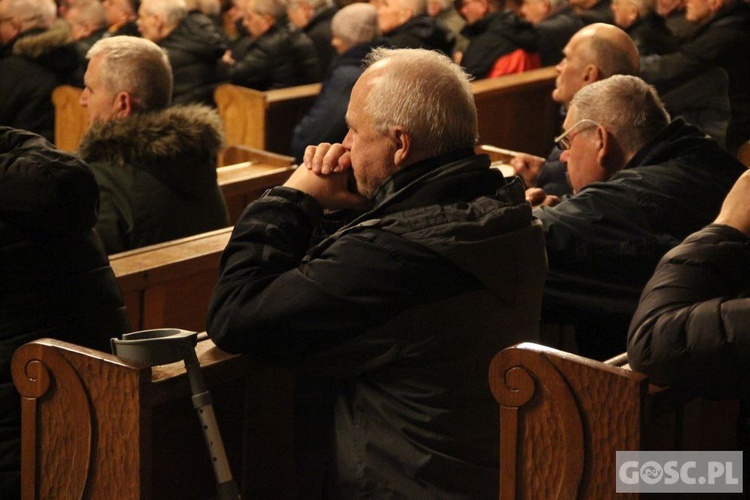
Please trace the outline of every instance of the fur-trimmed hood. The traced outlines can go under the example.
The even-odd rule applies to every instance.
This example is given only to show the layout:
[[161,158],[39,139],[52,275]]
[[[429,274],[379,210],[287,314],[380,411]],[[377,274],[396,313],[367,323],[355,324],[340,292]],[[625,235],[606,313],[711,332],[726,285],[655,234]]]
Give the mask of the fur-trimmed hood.
[[216,182],[216,158],[224,143],[221,121],[216,111],[208,106],[198,105],[186,105],[150,112],[136,113],[124,119],[93,123],[79,146],[79,155],[89,163],[108,163],[114,168],[128,165],[145,170],[173,188],[193,196],[209,182]]
[[69,25],[64,20],[56,20],[49,29],[35,28],[21,34],[12,42],[11,52],[15,55],[30,59],[57,73],[71,71],[79,64]]

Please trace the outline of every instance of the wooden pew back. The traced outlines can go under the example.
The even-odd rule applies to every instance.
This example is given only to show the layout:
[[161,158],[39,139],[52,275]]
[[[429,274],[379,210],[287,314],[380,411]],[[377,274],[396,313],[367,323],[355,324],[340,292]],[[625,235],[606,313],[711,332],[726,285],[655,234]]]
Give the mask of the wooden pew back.
[[215,89],[214,98],[220,115],[224,124],[227,145],[242,145],[283,154],[289,154],[293,129],[305,115],[320,92],[321,84],[312,84],[263,92],[230,84],[222,84]]
[[711,401],[695,398],[676,390],[651,386],[645,376],[611,362],[603,363],[535,344],[526,343],[505,349],[494,358],[490,368],[490,387],[500,407],[501,498],[613,498],[616,487],[616,451],[641,450],[719,450],[736,448],[737,401]]
[[55,88],[52,94],[52,100],[55,110],[55,144],[58,149],[65,151],[76,151],[81,139],[88,128],[89,122],[88,114],[85,108],[79,104],[80,97],[82,93],[83,89],[67,85],[63,85]]
[[[121,500],[176,498],[212,498],[216,491],[212,467],[198,419],[191,403],[189,384],[182,362],[150,368],[107,354],[59,341],[43,339],[22,346],[15,354],[12,365],[14,381],[22,397],[22,484],[24,500],[54,498],[115,498]],[[233,475],[244,498],[292,498],[296,487],[292,454],[291,375],[279,370],[251,364],[242,356],[228,354],[214,347],[209,339],[198,342],[197,353],[210,393]]]

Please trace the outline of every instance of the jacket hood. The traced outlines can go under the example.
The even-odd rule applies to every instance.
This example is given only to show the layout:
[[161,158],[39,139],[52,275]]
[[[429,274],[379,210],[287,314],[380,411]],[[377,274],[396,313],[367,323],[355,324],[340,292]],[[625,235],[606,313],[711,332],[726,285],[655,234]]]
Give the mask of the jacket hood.
[[87,165],[73,155],[59,151],[45,139],[33,133],[0,126],[0,224],[7,223],[52,234],[77,233],[91,229],[96,222],[99,193],[95,179]]
[[115,166],[132,165],[144,169],[171,187],[189,196],[200,196],[206,183],[216,179],[215,167],[217,154],[224,145],[224,138],[220,118],[214,109],[202,105],[188,105],[134,114],[124,119],[93,123],[81,142],[78,154],[89,163],[104,162]]
[[465,26],[462,32],[463,35],[471,38],[488,31],[492,32],[499,36],[504,37],[519,48],[529,52],[536,52],[538,49],[538,34],[532,25],[520,17],[508,8],[504,10],[492,13],[479,20],[472,24]]
[[33,29],[21,34],[12,43],[12,53],[19,56],[34,60],[40,64],[56,72],[73,70],[78,65],[77,53],[73,41],[69,25],[64,20],[56,20],[49,29]]

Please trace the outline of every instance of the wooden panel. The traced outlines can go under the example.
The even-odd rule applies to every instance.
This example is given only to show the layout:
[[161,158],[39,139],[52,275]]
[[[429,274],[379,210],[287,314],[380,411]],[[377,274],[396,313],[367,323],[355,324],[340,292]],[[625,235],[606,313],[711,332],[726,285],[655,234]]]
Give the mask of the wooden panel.
[[85,108],[79,104],[80,97],[83,89],[67,85],[63,85],[54,89],[52,95],[52,100],[55,110],[55,144],[58,149],[65,151],[76,151],[81,139],[88,128],[88,114]]

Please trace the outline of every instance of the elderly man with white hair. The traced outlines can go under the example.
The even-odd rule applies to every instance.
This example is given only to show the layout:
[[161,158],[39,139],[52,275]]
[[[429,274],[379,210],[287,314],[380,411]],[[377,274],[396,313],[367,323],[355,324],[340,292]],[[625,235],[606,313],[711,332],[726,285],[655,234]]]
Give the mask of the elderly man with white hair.
[[369,2],[377,7],[380,28],[384,36],[390,40],[394,47],[401,48],[421,48],[439,51],[450,56],[453,52],[456,41],[456,36],[436,19],[426,14],[427,5],[425,0],[372,0]]
[[65,81],[78,65],[78,58],[72,40],[69,26],[63,20],[56,20],[57,11],[54,2],[47,0],[0,0],[0,76],[0,119],[0,124],[38,133],[50,141],[54,141],[54,110],[51,100],[52,89]]
[[224,38],[217,25],[208,17],[199,13],[188,14],[184,0],[142,0],[139,10],[138,27],[143,37],[156,43],[167,51],[174,76],[173,99],[174,104],[199,103],[213,105],[213,91],[218,84],[227,81],[229,76],[225,66],[220,61],[227,49]]
[[[446,56],[424,49],[375,50],[368,68],[353,87],[347,113],[349,131],[343,143],[308,147],[304,162],[283,186],[273,188],[246,209],[221,257],[221,274],[210,303],[206,329],[219,347],[291,367],[300,373],[296,403],[300,409],[297,425],[307,427],[298,449],[316,448],[322,456],[300,463],[303,470],[320,465],[330,498],[498,498],[498,406],[488,389],[487,374],[491,358],[505,346],[537,337],[541,290],[546,272],[541,229],[533,219],[519,178],[506,179],[490,166],[489,157],[473,153],[477,130],[476,110],[468,76]],[[320,498],[320,492],[302,483],[302,498]],[[345,212],[328,216],[324,210]]]
[[332,37],[331,26],[332,19],[338,10],[331,0],[290,0],[287,5],[287,12],[290,23],[307,35],[313,42],[317,55],[321,73],[325,74],[330,66],[336,52],[331,44]]

